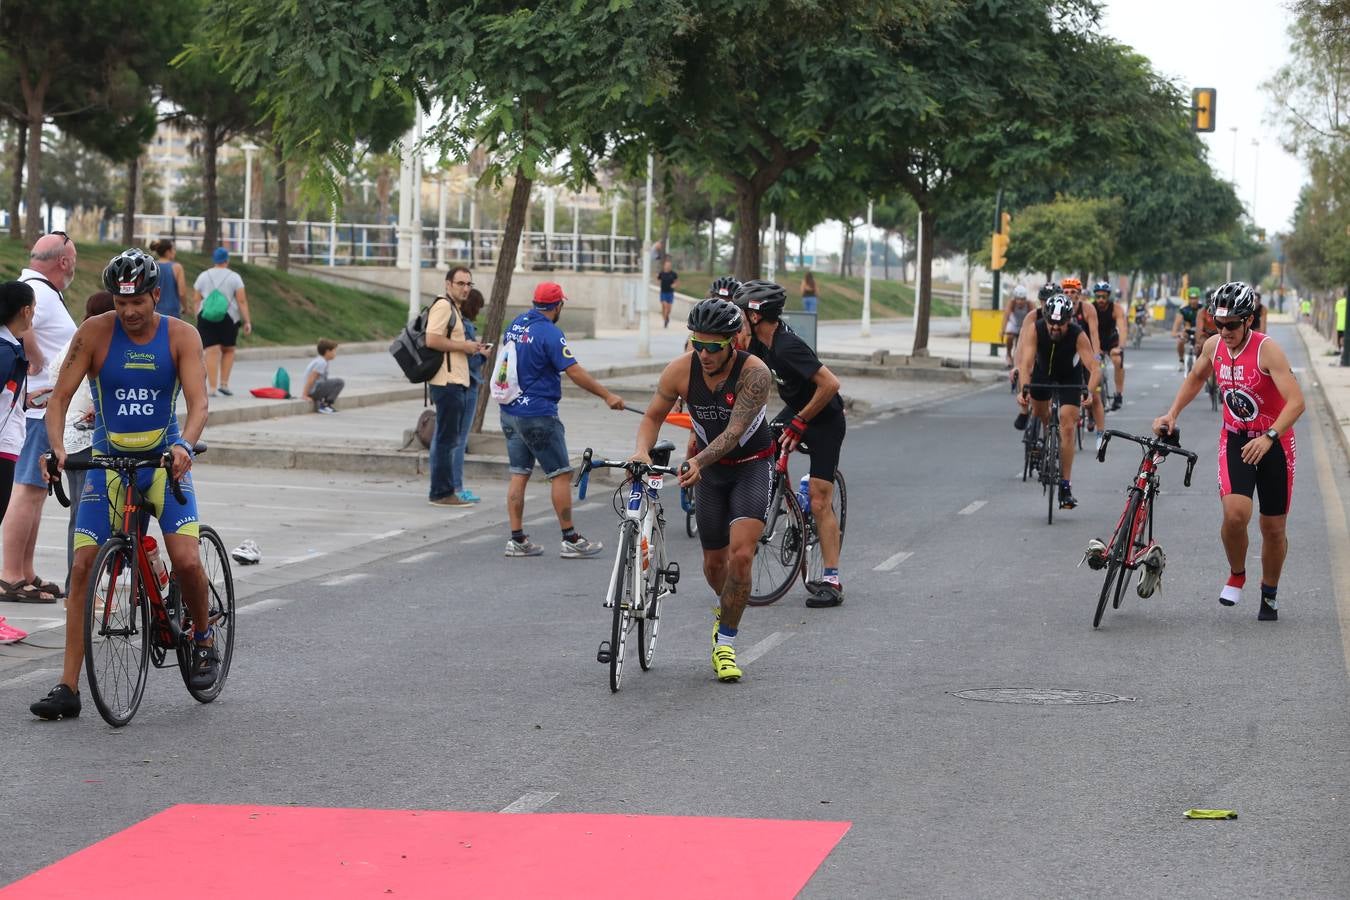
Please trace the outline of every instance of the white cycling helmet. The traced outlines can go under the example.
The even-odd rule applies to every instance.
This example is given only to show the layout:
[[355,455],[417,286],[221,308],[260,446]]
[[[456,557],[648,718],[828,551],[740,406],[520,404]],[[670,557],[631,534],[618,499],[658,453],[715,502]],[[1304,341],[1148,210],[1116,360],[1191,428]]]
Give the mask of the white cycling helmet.
[[244,541],[231,552],[231,557],[236,561],[243,565],[249,565],[258,564],[261,559],[261,552],[256,542],[250,539]]
[[1027,290],[1025,286],[1018,284],[1013,291],[1013,297],[1016,299],[1027,299]]

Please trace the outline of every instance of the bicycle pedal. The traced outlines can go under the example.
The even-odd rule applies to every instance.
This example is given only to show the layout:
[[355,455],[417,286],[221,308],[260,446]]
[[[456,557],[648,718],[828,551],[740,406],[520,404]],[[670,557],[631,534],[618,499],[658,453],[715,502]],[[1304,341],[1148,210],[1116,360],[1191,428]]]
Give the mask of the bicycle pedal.
[[662,573],[666,583],[672,587],[672,593],[674,593],[673,587],[678,584],[680,580],[680,567],[678,562],[673,561],[668,563],[667,567]]
[[608,664],[612,657],[610,643],[607,641],[602,641],[599,646],[596,657],[597,661],[602,664]]

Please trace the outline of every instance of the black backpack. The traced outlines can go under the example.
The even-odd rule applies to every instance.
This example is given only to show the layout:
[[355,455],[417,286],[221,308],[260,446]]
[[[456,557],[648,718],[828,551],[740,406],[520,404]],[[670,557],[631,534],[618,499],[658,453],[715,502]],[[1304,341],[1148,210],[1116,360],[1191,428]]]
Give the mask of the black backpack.
[[[448,354],[428,348],[426,342],[426,329],[430,309],[439,301],[451,302],[438,296],[431,307],[424,307],[416,318],[404,328],[400,334],[390,345],[389,351],[408,380],[413,383],[425,383],[439,371]],[[450,318],[446,333],[448,338],[459,318],[452,302]]]

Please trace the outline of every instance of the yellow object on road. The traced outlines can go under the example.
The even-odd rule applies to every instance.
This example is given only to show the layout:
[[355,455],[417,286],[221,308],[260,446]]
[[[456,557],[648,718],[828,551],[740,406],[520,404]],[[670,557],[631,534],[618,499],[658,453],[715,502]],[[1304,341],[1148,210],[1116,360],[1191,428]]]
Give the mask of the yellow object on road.
[[1222,809],[1189,809],[1184,813],[1185,817],[1192,819],[1235,819],[1239,816],[1235,811]]

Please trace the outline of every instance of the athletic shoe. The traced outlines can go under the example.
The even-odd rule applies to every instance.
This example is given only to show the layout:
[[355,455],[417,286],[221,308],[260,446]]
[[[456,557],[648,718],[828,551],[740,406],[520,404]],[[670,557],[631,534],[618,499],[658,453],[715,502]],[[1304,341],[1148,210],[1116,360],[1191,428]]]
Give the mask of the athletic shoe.
[[457,494],[451,494],[443,497],[433,498],[428,501],[430,505],[446,507],[461,507],[471,505],[469,502],[462,499]]
[[1112,412],[1118,411],[1122,408],[1123,400],[1120,394],[1116,394],[1113,398],[1110,408]]
[[1219,601],[1221,605],[1229,607],[1238,605],[1241,599],[1242,593],[1242,584],[1233,585],[1231,576],[1229,580],[1220,591]]
[[316,410],[317,413],[322,414],[332,414],[336,411],[332,407],[324,405],[320,405]]
[[1107,561],[1106,557],[1108,549],[1106,545],[1098,539],[1094,538],[1089,541],[1083,557],[1079,564],[1086,562],[1091,570],[1098,571],[1106,567]]
[[578,535],[576,541],[562,540],[560,554],[561,558],[568,559],[577,559],[594,557],[603,550],[603,544],[599,542],[592,542]]
[[1074,498],[1069,489],[1061,487],[1059,493],[1059,509],[1074,509],[1078,504],[1077,500]]
[[806,586],[810,594],[805,602],[806,606],[812,608],[825,608],[837,606],[843,602],[844,594],[842,587],[838,584],[826,581],[807,582]]
[[469,503],[477,503],[481,502],[481,498],[469,490],[465,489],[458,492],[459,498]]
[[1141,559],[1143,571],[1136,589],[1137,595],[1141,598],[1146,599],[1152,596],[1161,586],[1162,577],[1166,562],[1165,555],[1160,545],[1153,544],[1145,553]]
[[261,555],[260,550],[256,542],[251,540],[245,540],[237,547],[231,551],[231,557],[237,562],[243,565],[251,565],[258,564],[261,559]]
[[1258,620],[1263,621],[1274,621],[1278,620],[1278,603],[1277,599],[1274,603],[1269,603],[1267,597],[1262,596],[1258,612]]
[[221,395],[229,397],[229,396],[233,396],[233,392],[226,385],[221,385],[218,390]]
[[716,645],[712,652],[712,664],[718,680],[724,682],[734,682],[739,680],[743,673],[741,669],[736,665],[734,647],[727,645]]
[[67,718],[75,718],[80,715],[81,705],[79,694],[63,684],[58,684],[42,699],[30,705],[30,710],[32,714],[40,718],[51,721]]
[[0,616],[0,645],[7,644],[11,644],[25,639],[29,634],[9,624]]
[[214,643],[208,644],[198,643],[194,641],[189,679],[190,687],[196,690],[207,690],[215,684],[219,671],[219,653]]
[[1184,364],[1183,362],[1179,362],[1177,371],[1180,372],[1184,372],[1185,368]]
[[504,555],[507,557],[529,557],[540,556],[544,553],[542,546],[533,543],[526,538],[524,541],[508,540]]

